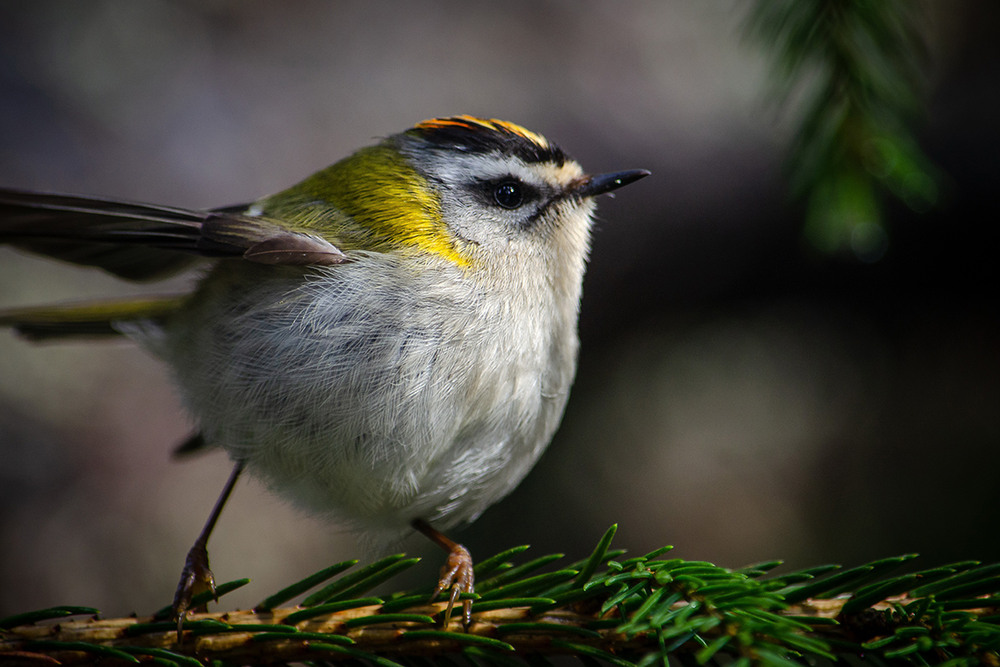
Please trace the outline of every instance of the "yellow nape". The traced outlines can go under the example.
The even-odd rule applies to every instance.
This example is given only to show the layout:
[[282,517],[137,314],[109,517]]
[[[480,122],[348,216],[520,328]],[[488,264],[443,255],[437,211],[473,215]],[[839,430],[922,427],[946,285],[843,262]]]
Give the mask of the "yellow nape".
[[329,240],[347,253],[352,250],[391,251],[417,251],[440,256],[460,266],[468,266],[469,258],[460,251],[443,221],[439,199],[423,178],[395,150],[383,145],[375,145],[361,150],[262,202],[265,215],[289,223],[296,228],[317,234]]

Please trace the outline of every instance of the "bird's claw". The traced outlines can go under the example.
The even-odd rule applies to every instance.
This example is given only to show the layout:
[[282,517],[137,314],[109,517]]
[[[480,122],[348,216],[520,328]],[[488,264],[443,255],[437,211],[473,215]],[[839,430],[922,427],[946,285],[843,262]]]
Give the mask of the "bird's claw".
[[180,580],[176,589],[172,606],[173,615],[177,622],[178,640],[181,633],[184,620],[190,608],[192,599],[195,595],[204,591],[211,591],[213,598],[218,601],[214,576],[209,566],[207,549],[204,543],[196,543],[188,552]]
[[[450,550],[445,564],[440,571],[440,578],[432,599],[436,599],[445,590],[451,590],[443,621],[443,627],[447,628],[454,608],[461,594],[465,593],[470,594],[474,592],[474,580],[473,561],[471,555],[467,549],[461,545],[455,544]],[[463,619],[463,625],[467,630],[472,624],[472,600],[468,598],[462,601]]]

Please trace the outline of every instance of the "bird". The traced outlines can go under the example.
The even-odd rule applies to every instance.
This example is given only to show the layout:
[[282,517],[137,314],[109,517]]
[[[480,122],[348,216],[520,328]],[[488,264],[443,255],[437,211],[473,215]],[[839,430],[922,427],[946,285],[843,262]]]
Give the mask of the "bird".
[[561,419],[576,371],[579,307],[597,196],[612,192],[650,174],[638,169],[590,175],[554,142],[511,121],[462,115],[428,119],[361,149],[284,190],[247,204],[202,210],[144,204],[115,199],[0,188],[0,244],[103,271],[129,281],[155,281],[190,269],[204,272],[187,294],[0,310],[0,323],[33,340],[126,336],[164,361],[197,429],[182,449],[222,447],[233,461],[232,473],[188,555],[171,605],[180,631],[196,591],[216,589],[207,551],[208,539],[235,484],[245,469],[301,507],[344,524],[372,543],[385,543],[416,529],[448,554],[433,596],[449,591],[444,625],[461,599],[464,625],[470,625],[474,579],[472,554],[444,532],[471,521],[514,489],[546,449]]

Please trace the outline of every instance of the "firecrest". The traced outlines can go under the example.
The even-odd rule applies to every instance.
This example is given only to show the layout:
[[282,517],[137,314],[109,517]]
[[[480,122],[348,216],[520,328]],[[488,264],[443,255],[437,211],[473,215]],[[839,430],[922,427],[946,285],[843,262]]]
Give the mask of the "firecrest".
[[[515,487],[545,450],[562,416],[575,371],[578,345],[577,320],[595,198],[646,176],[644,169],[589,176],[554,143],[512,122],[461,116],[428,120],[359,151],[283,191],[247,205],[200,211],[83,197],[0,189],[0,242],[136,280],[156,279],[188,267],[201,256],[214,262],[190,295],[66,307],[22,309],[0,313],[0,322],[33,337],[128,335],[166,361],[200,430],[185,447],[222,446],[236,463],[232,475],[188,557],[173,605],[180,625],[196,589],[214,587],[207,554],[207,539],[240,472],[247,469],[305,508],[348,524],[376,543],[393,540],[415,527],[449,552],[436,593],[451,589],[445,623],[460,593],[473,591],[472,559],[466,549],[438,532],[472,520]],[[472,605],[467,598],[462,605],[467,625]]]

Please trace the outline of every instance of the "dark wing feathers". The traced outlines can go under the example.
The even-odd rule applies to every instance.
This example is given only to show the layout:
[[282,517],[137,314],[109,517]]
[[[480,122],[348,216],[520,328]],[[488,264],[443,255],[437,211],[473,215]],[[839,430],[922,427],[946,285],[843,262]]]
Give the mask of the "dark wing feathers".
[[219,211],[208,216],[201,228],[200,248],[207,251],[216,248],[234,248],[241,253],[244,259],[258,263],[277,265],[330,265],[342,263],[348,259],[337,247],[323,238],[303,232],[291,231],[269,220]]
[[32,192],[0,188],[0,242],[74,263],[99,267],[121,277],[136,280],[156,279],[186,267],[194,256],[239,257],[259,263],[301,265],[342,263],[347,259],[334,245],[317,236],[288,230],[271,220],[242,214],[239,207],[205,211],[150,205],[102,198]]

